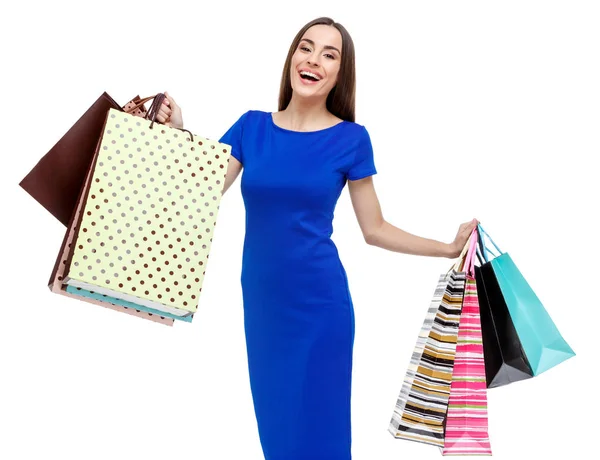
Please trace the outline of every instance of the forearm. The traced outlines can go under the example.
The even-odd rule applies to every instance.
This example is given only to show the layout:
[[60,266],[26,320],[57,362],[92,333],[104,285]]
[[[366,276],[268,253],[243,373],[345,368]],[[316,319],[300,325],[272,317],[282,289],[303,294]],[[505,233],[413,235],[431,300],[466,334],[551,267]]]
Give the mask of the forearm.
[[392,225],[384,220],[381,226],[367,238],[367,243],[384,249],[405,254],[435,257],[445,257],[450,258],[452,251],[450,245],[436,240],[420,237],[412,234]]

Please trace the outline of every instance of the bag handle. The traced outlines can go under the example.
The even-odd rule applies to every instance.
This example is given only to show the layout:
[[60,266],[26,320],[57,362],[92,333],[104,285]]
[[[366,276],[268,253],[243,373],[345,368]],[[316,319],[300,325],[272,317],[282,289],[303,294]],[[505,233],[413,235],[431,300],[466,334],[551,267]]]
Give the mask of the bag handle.
[[453,270],[458,271],[459,271],[459,267],[461,266],[464,259],[467,253],[470,244],[470,240],[468,240],[462,250],[457,260],[450,268],[447,273],[448,273]]
[[[164,99],[166,97],[164,93],[158,93],[153,96],[146,97],[137,102],[129,111],[132,111],[141,106],[150,100],[153,100],[152,104],[148,110],[143,118],[151,121],[150,129],[153,129],[153,126],[156,121],[156,117]],[[193,134],[189,130],[182,128],[174,128],[186,132],[190,135],[192,143],[194,141]]]
[[140,117],[143,117],[147,111],[146,107],[143,104],[141,105],[138,104],[140,99],[139,96],[135,96],[135,97],[125,104],[122,108],[123,111],[128,114]]
[[163,101],[165,97],[164,93],[158,93],[154,98],[152,103],[149,109],[144,118],[148,120],[151,120],[150,129],[153,129],[153,126],[156,120],[156,117]]
[[471,235],[471,239],[469,251],[467,255],[465,263],[466,267],[467,268],[463,270],[470,276],[474,277],[474,271],[476,252],[478,240],[478,233],[476,228],[474,228]]
[[480,226],[479,223],[477,227],[478,237],[478,256],[481,264],[488,262],[488,260],[486,256],[485,251],[483,239],[483,235],[481,233]]
[[474,268],[475,252],[477,244],[477,232],[474,228],[465,246],[469,248],[468,249],[465,256],[458,261],[453,268],[457,271],[465,272],[469,275],[474,276]]
[[479,236],[478,240],[478,244],[476,248],[476,255],[480,265],[483,265],[485,262],[484,258],[480,250],[481,244],[481,239]]
[[465,266],[470,274],[474,273],[474,261],[473,254],[475,250],[475,246],[477,241],[477,233],[475,228],[471,234],[464,247],[459,257],[453,266],[448,270],[448,274],[452,270],[459,271],[463,271]]
[[[127,110],[129,112],[141,107],[147,102],[155,97],[156,96],[152,96],[137,100],[139,101],[135,101],[135,105]],[[129,102],[134,102],[133,100]]]
[[[503,254],[503,252],[496,244],[489,235],[483,228],[479,223],[477,229],[480,236],[480,243],[481,251],[487,263],[489,261],[488,255],[490,254],[495,257]],[[491,242],[496,250],[500,254],[495,254],[486,246],[484,236]]]

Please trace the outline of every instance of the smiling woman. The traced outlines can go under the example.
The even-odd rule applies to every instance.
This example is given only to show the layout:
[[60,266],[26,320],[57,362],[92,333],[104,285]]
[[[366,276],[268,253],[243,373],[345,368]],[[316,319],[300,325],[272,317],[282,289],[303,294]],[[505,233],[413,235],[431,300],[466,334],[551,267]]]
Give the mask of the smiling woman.
[[[294,38],[287,55],[281,80],[278,112],[248,111],[219,139],[232,147],[223,194],[242,170],[241,189],[246,211],[246,227],[241,278],[244,306],[244,321],[251,389],[262,448],[267,460],[351,460],[351,383],[354,334],[354,310],[347,277],[331,235],[334,210],[344,187],[348,182],[352,201],[365,241],[392,251],[433,256],[457,257],[477,221],[462,225],[453,244],[446,244],[412,235],[386,222],[383,218],[371,176],[377,173],[370,137],[365,127],[355,122],[355,59],[352,39],[344,27],[328,18],[320,18],[305,25]],[[181,111],[170,96],[158,115],[182,126]]]
[[[301,131],[319,127],[319,123],[327,125],[340,120],[355,122],[355,53],[353,41],[346,29],[340,24],[321,18],[306,25],[294,38],[284,65],[284,70],[281,81],[278,114],[273,118],[283,123],[288,123],[291,128]],[[327,116],[324,121],[308,113],[301,121],[295,117],[286,117],[294,113],[294,106],[302,100],[311,101],[311,112]],[[302,71],[311,73],[316,77],[316,81],[310,81],[302,78]],[[312,121],[312,127],[306,124]]]

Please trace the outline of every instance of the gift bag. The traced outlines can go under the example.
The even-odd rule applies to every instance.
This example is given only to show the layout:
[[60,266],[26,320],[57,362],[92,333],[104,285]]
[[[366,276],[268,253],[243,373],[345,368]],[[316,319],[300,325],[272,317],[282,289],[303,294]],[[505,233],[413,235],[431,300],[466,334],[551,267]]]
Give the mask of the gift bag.
[[[133,305],[124,305],[117,299],[115,299],[78,288],[74,290],[71,286],[63,285],[63,280],[65,276],[66,265],[69,253],[75,237],[77,229],[75,225],[79,219],[82,210],[83,200],[82,198],[87,194],[93,169],[91,166],[95,164],[96,154],[93,159],[84,182],[84,186],[78,195],[76,203],[76,207],[72,215],[49,281],[48,286],[53,293],[80,300],[110,309],[146,319],[170,326],[173,325],[174,319],[165,314],[161,314]],[[127,104],[124,109],[128,112],[132,107]]]
[[21,181],[19,185],[63,224],[67,227],[75,208],[78,195],[82,187],[93,157],[109,109],[124,110],[136,116],[143,116],[147,113],[142,100],[137,96],[122,108],[111,96],[104,92],[86,111],[79,119],[45,155],[40,159],[36,165]]
[[[466,282],[460,321],[446,417],[445,423],[443,455],[492,455],[488,432],[487,393],[482,336],[478,298],[478,294],[474,272],[475,251],[471,251],[470,255],[465,264]],[[477,238],[476,232],[473,239]]]
[[158,94],[143,119],[109,108],[88,192],[83,198],[83,211],[78,218],[76,239],[68,256],[63,283],[69,293],[101,295],[108,299],[123,301],[123,306],[132,306],[166,316],[189,321],[196,310],[210,250],[230,152],[230,146],[175,128],[155,124],[155,118],[165,95]]
[[411,357],[409,365],[397,400],[392,418],[388,427],[388,431],[393,435],[396,435],[409,398],[409,392],[412,387],[423,353],[425,345],[444,294],[448,285],[449,279],[448,274],[442,274],[439,278],[437,286],[435,290],[428,310]]
[[[481,267],[475,266],[475,273],[478,298],[480,307],[481,323],[485,361],[486,386],[492,388],[509,384],[509,383],[531,378],[533,374],[519,338],[505,301],[490,263],[485,263],[484,258],[480,257]],[[481,237],[479,243],[481,248]]]
[[488,239],[499,254],[488,262],[491,252],[483,241],[483,254],[486,261],[492,268],[516,331],[534,376],[539,374],[561,363],[575,354],[560,333],[544,306],[516,266],[509,254],[501,251],[480,225],[478,229],[483,240]]
[[[442,275],[438,287],[445,286],[441,300],[437,306],[434,319],[430,327],[426,318],[421,334],[426,336],[424,342],[419,338],[394,411],[388,430],[396,438],[409,440],[444,447],[444,422],[446,415],[454,362],[459,323],[465,287],[465,273],[460,269],[475,247],[471,244],[475,235],[471,235],[470,239],[456,263],[446,275]],[[433,305],[438,303],[435,295],[427,315],[430,316]]]

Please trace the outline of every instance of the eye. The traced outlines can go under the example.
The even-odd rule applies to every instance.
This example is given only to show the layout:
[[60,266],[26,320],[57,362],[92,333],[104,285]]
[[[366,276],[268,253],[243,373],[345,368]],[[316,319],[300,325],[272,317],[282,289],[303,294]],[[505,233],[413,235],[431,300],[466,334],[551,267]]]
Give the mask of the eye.
[[310,48],[306,47],[307,46],[303,46],[299,49],[310,52]]
[[335,56],[331,54],[326,54],[325,56],[329,57],[331,59],[335,59]]

